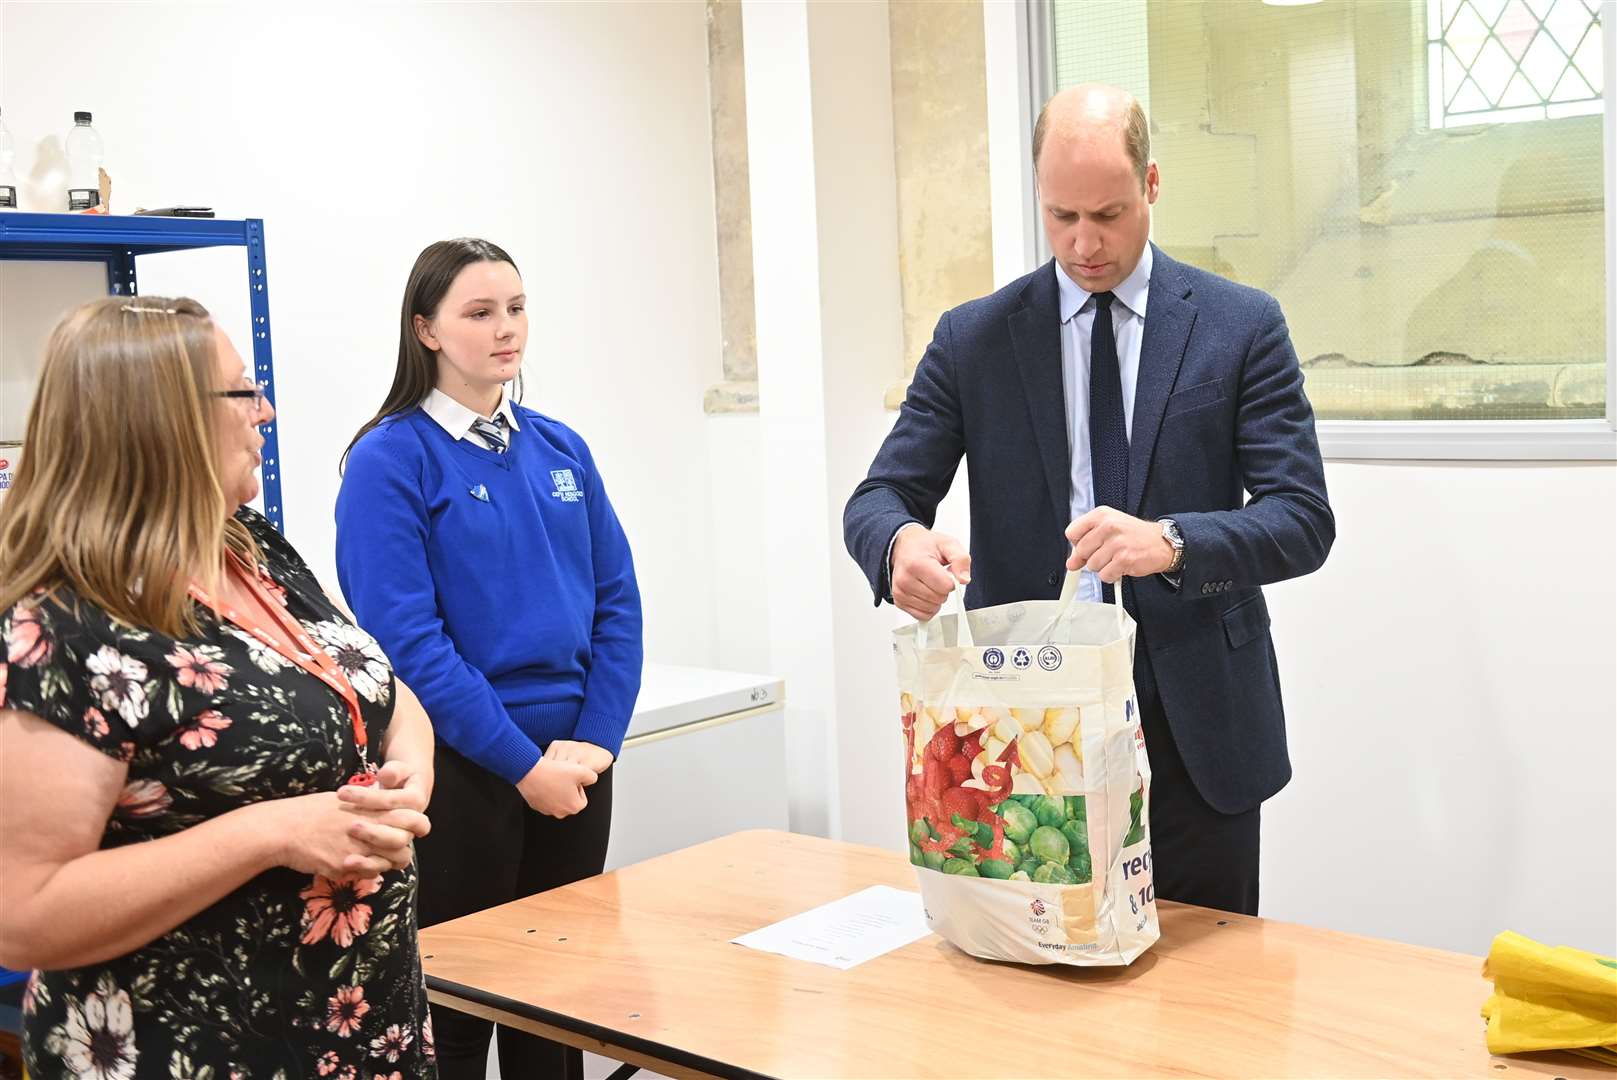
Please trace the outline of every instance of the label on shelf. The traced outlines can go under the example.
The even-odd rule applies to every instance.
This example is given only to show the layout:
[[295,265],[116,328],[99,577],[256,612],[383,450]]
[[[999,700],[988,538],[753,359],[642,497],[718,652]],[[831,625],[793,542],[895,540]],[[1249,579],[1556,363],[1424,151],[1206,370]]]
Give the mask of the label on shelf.
[[9,490],[14,481],[23,443],[15,441],[0,441],[0,500],[3,500],[5,492]]

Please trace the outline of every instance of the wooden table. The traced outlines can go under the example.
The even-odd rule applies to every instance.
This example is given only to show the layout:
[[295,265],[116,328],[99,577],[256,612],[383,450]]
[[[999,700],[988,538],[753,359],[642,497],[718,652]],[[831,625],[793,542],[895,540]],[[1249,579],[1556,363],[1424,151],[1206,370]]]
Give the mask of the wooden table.
[[887,851],[779,832],[742,832],[425,930],[420,939],[431,1000],[672,1077],[1492,1077],[1614,1077],[1617,1073],[1559,1054],[1494,1059],[1486,1051],[1479,1009],[1489,992],[1479,958],[1169,903],[1159,904],[1163,938],[1128,969],[1038,968],[978,961],[934,935],[845,972],[732,945],[729,939],[876,883],[915,889],[914,870],[903,857]]

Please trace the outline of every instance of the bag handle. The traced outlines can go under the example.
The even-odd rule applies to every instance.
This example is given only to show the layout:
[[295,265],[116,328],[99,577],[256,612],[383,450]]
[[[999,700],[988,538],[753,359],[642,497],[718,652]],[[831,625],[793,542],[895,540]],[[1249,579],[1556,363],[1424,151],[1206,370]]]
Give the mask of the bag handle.
[[[957,585],[932,619],[918,623],[917,646],[924,648],[937,647],[943,643],[943,618],[947,613],[956,616],[956,647],[971,648],[974,644],[964,604],[965,586]],[[1051,624],[1050,635],[1070,617],[1073,604],[1077,602],[1082,571],[1070,571],[1066,574],[1058,602],[1063,606]],[[1114,606],[1117,619],[1117,629],[1120,636],[1125,630],[1126,611],[1123,601],[1123,590],[1121,581],[1114,586]]]
[[[1056,627],[1062,625],[1070,616],[1072,604],[1076,602],[1079,593],[1083,570],[1066,572],[1058,602],[1063,606],[1051,626],[1052,635]],[[1124,631],[1126,611],[1123,600],[1123,584],[1121,580],[1113,586],[1118,631],[1120,635]]]
[[939,647],[943,642],[942,620],[947,613],[956,616],[955,624],[957,629],[956,640],[957,647],[970,648],[974,645],[964,605],[965,586],[957,584],[933,618],[919,624],[917,635],[917,645],[923,648]]

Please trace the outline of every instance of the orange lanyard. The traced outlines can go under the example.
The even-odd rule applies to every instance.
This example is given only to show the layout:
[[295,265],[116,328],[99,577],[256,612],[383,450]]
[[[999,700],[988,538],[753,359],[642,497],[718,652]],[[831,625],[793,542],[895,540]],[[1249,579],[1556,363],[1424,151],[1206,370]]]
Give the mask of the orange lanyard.
[[194,582],[189,585],[189,594],[195,599],[251,635],[263,645],[325,683],[342,698],[347,707],[361,768],[347,783],[358,785],[375,784],[375,766],[369,763],[367,755],[367,736],[357,695],[345,674],[328,653],[311,639],[297,620],[270,595],[255,575],[250,574],[233,554],[227,561],[227,570],[302,652],[289,653],[258,616],[216,601]]

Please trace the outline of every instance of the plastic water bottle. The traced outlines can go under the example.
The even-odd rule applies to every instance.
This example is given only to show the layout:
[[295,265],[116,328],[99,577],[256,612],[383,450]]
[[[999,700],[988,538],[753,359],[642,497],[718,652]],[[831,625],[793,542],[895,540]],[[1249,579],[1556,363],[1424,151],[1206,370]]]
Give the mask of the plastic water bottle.
[[17,192],[17,181],[14,169],[15,151],[14,139],[0,118],[0,210],[16,210],[18,205]]
[[101,138],[91,125],[91,112],[78,110],[74,115],[75,125],[66,138],[66,154],[68,165],[68,212],[80,212],[97,208],[100,204],[99,172],[102,165],[104,150]]

